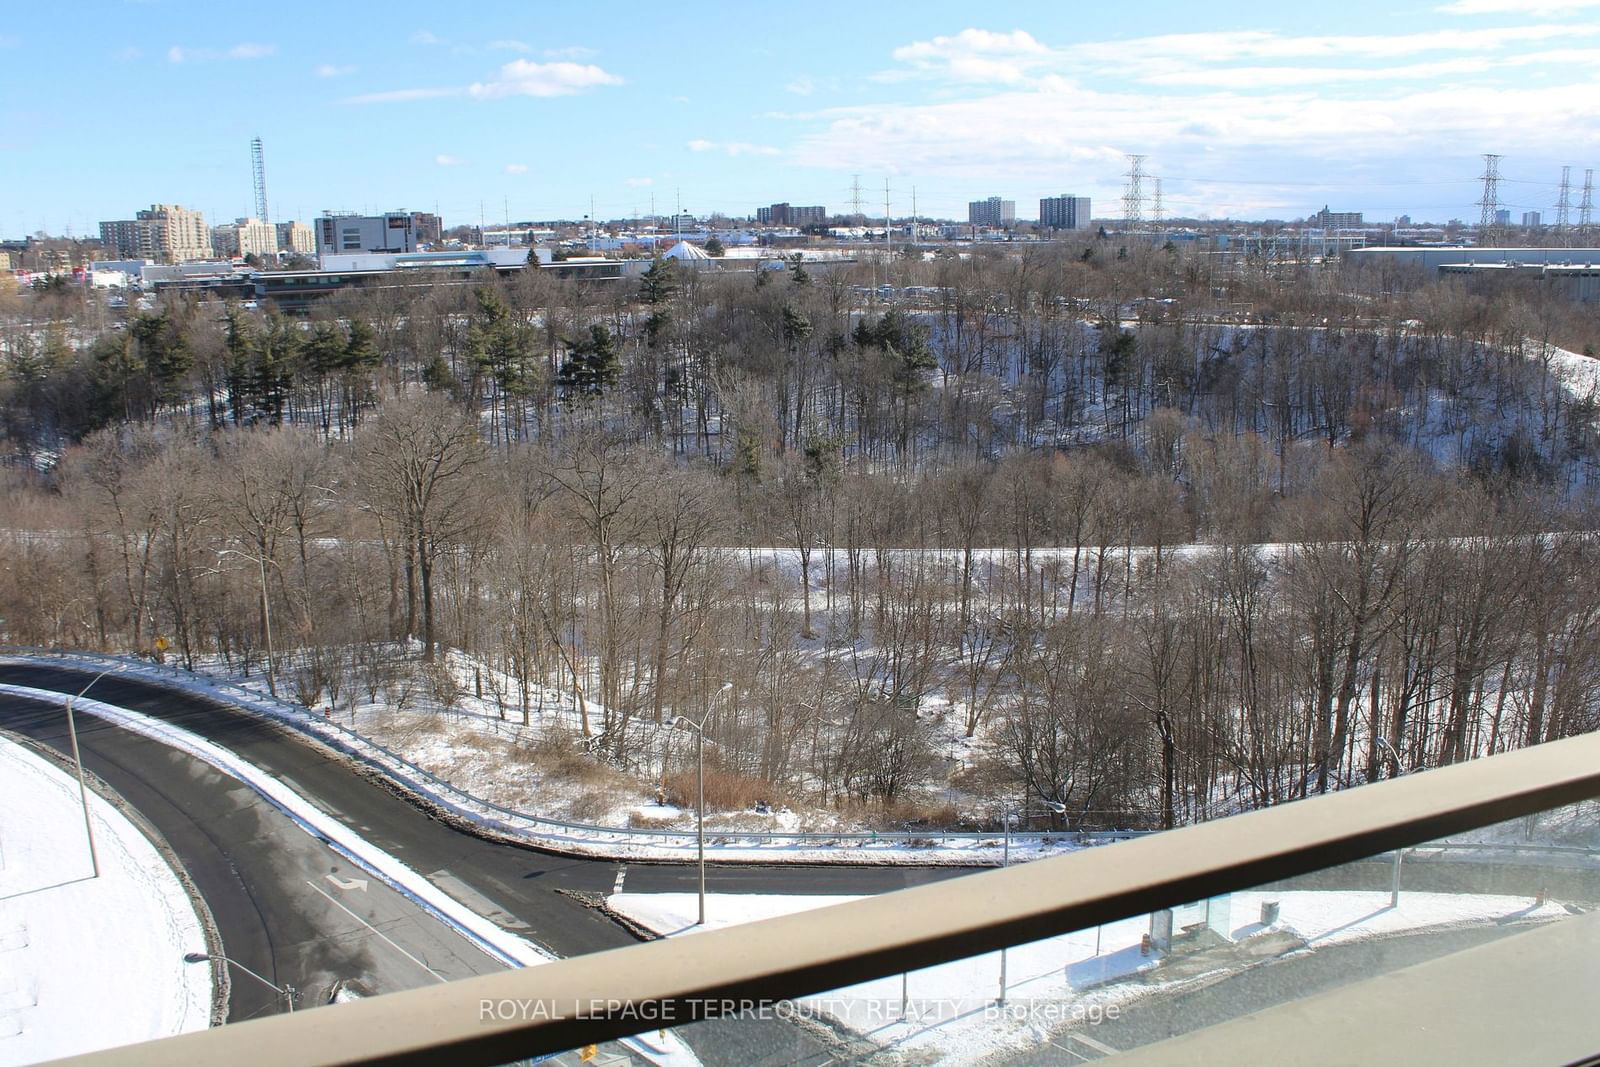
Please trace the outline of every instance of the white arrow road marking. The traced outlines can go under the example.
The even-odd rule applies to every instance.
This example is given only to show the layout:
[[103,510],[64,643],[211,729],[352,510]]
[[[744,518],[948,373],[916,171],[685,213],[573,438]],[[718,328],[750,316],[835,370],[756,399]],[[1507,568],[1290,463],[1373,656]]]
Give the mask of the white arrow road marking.
[[364,879],[346,879],[330,874],[325,876],[328,881],[338,888],[346,891],[355,890],[366,891],[369,882]]
[[308,880],[306,884],[326,899],[358,922],[432,976],[442,982],[447,981],[445,977],[434,970],[348,908],[335,898],[328,894],[314,883]]

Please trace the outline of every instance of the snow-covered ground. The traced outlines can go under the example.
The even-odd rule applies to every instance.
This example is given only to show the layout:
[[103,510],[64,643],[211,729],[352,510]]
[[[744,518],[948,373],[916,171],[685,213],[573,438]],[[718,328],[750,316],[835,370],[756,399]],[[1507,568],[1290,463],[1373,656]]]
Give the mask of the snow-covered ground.
[[[1203,971],[1185,967],[1180,978],[1164,981],[1160,954],[1143,955],[1140,940],[1151,929],[1148,915],[1008,949],[1006,956],[1006,1005],[999,1006],[1000,952],[991,953],[803,998],[794,1005],[796,1013],[828,1015],[888,1049],[913,1054],[913,1061],[971,1062],[999,1052],[1033,1047],[1067,1025],[1089,1025],[1117,1015],[1133,999],[1260,959],[1244,951]],[[1569,915],[1559,904],[1522,897],[1402,892],[1399,907],[1390,909],[1388,892],[1297,891],[1272,893],[1240,892],[1213,906],[1212,925],[1237,942],[1271,930],[1296,937],[1284,944],[1301,953],[1329,945],[1419,931],[1507,921],[1551,922]],[[708,930],[849,902],[857,897],[711,895],[707,899]],[[696,895],[619,893],[608,898],[613,910],[666,937],[695,933]],[[1279,902],[1280,920],[1270,928],[1258,923],[1263,901]],[[1181,910],[1175,926],[1191,921]]]
[[213,992],[210,967],[184,963],[185,953],[208,951],[202,925],[181,882],[154,846],[126,816],[91,791],[89,798],[100,876],[94,878],[76,779],[41,757],[8,740],[0,739],[0,1065],[24,1064],[207,1028],[210,1022]]
[[[114,674],[147,679],[221,699],[291,726],[384,771],[400,783],[452,814],[494,833],[576,855],[635,860],[691,861],[697,849],[691,822],[672,833],[630,831],[623,825],[578,825],[511,810],[464,791],[410,760],[408,754],[385,750],[326,716],[235,683],[130,659],[68,655],[68,659],[105,666],[115,664]],[[1002,835],[966,836],[930,830],[907,834],[838,831],[799,836],[778,811],[735,827],[708,822],[707,848],[719,862],[901,864],[979,866],[1000,864],[1004,848]],[[1013,834],[1010,849],[1013,862],[1057,854],[1079,847],[1082,839],[1070,834]],[[634,795],[626,808],[649,818],[653,812],[669,814]],[[8,661],[54,662],[56,657],[7,657]],[[499,774],[525,773],[514,763],[496,768]],[[151,730],[174,730],[150,718]],[[1103,835],[1088,839],[1093,844],[1119,835]],[[124,719],[134,713],[112,710]],[[92,701],[76,705],[90,711]],[[190,734],[201,746],[210,744]]]
[[[438,888],[424,876],[371,843],[269,773],[258,768],[228,750],[179,727],[137,712],[79,696],[72,701],[75,712],[109,720],[131,731],[186,752],[247,785],[329,846],[405,895],[502,962],[514,967],[539,965],[553,958],[526,940],[503,929]],[[661,1067],[695,1067],[699,1062],[687,1046],[669,1032],[663,1039],[653,1033],[624,1040],[623,1045]],[[0,684],[0,692],[37,700],[66,700],[64,694]],[[0,818],[6,810],[21,811],[21,806],[5,804],[4,778],[0,778]],[[69,974],[76,963],[64,962],[86,958],[80,955],[60,956],[62,970]],[[0,947],[5,944],[4,906],[0,905]],[[4,970],[0,970],[0,1011],[5,1003]],[[64,820],[56,837],[64,841],[72,840]],[[205,951],[203,943],[178,951],[179,966],[184,951]],[[0,1033],[4,1033],[4,1016],[0,1014]],[[85,846],[82,866],[88,866]],[[0,967],[4,967],[4,953],[0,951]],[[8,1062],[0,1050],[0,1065]],[[180,898],[187,903],[174,879]],[[8,847],[4,861],[11,862]]]

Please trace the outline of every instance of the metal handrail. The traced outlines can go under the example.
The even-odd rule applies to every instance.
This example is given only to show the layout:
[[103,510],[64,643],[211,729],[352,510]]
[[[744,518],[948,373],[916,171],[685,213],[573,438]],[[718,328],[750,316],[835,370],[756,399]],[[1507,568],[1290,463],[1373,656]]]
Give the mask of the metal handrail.
[[79,1057],[84,1067],[128,1067],[176,1062],[338,1064],[504,1063],[892,975],[1292,877],[1600,795],[1600,735],[1591,734],[1111,845],[797,914],[369,999],[293,1017],[280,1016]]
[[[696,840],[695,830],[625,827],[563,820],[513,809],[474,794],[434,774],[386,746],[331,719],[317,717],[301,705],[173,664],[157,664],[140,658],[60,650],[6,648],[3,654],[19,658],[70,660],[97,666],[115,663],[146,670],[168,670],[176,678],[186,676],[214,690],[233,694],[234,704],[242,710],[261,713],[394,778],[400,784],[489,830],[557,849],[566,843],[559,834],[583,834],[591,841],[611,840],[690,844]],[[878,845],[905,845],[937,839],[941,841],[1003,841],[1005,831],[959,831],[930,828],[921,830],[841,831],[787,831],[707,830],[714,848],[741,841],[751,847],[786,845],[841,845],[841,858],[849,858],[845,845],[860,849]],[[1152,832],[1135,830],[1066,831],[1022,835],[1013,832],[1012,839],[1035,839],[1082,847],[1131,839]],[[484,809],[501,818],[533,824],[524,828],[511,823],[483,822],[472,809]]]

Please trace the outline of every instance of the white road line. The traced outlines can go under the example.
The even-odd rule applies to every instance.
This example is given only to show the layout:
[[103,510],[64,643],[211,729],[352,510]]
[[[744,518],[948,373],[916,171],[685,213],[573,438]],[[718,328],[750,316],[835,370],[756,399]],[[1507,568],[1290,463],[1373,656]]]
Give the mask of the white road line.
[[398,944],[311,881],[307,880],[306,884],[319,894],[358,922],[432,976],[442,982],[449,980],[437,972],[407,951]]
[[1078,1031],[1069,1031],[1066,1036],[1071,1040],[1075,1040],[1104,1055],[1109,1056],[1117,1054],[1117,1050]]
[[617,894],[622,892],[628,866],[624,865],[619,868],[613,887],[613,894]]

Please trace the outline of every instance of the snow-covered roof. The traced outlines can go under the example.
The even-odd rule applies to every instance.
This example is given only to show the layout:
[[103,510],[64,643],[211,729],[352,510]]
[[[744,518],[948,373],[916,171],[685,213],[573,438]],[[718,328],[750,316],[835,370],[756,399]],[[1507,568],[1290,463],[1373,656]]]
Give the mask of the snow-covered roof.
[[711,257],[702,249],[687,241],[680,241],[665,253],[666,257],[681,261],[690,262],[710,261]]

